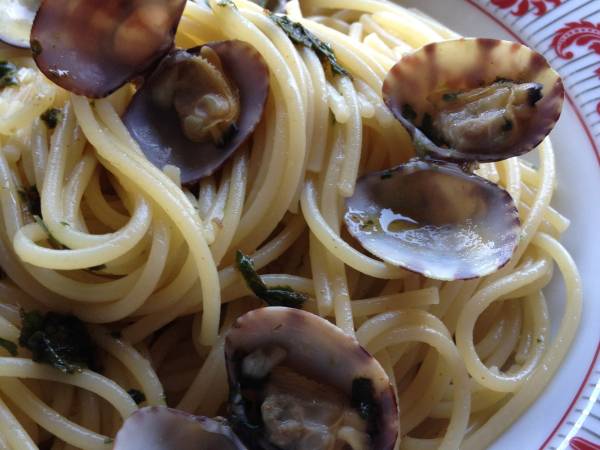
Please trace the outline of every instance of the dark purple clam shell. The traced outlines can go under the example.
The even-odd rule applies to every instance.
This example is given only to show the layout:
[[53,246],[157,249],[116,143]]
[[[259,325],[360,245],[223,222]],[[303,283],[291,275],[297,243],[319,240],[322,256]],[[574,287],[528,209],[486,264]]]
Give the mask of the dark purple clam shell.
[[[457,162],[468,161],[493,162],[524,154],[534,149],[550,132],[560,117],[564,95],[564,90],[561,78],[550,66],[542,55],[523,45],[514,42],[480,38],[467,38],[433,43],[403,57],[389,72],[383,86],[384,102],[413,138],[417,150],[434,158]],[[491,85],[500,79],[519,83],[537,83],[542,86],[541,99],[535,103],[532,114],[520,118],[511,126],[517,134],[503,145],[487,145],[472,141],[469,149],[453,148],[438,142],[427,129],[427,119],[433,115],[434,106],[429,100],[429,96],[437,92],[462,92]]]
[[345,223],[349,232],[367,250],[384,261],[434,279],[445,280],[467,279],[485,276],[495,271],[507,263],[513,255],[519,240],[520,224],[517,208],[509,194],[498,186],[451,163],[412,160],[407,163],[385,171],[369,174],[358,180],[354,195],[346,201]]
[[191,184],[215,172],[248,138],[261,120],[269,90],[269,75],[268,68],[261,55],[249,44],[236,40],[207,43],[220,58],[225,74],[238,89],[240,100],[240,115],[235,126],[221,145],[211,142],[200,143],[189,140],[182,131],[179,117],[174,108],[165,109],[157,105],[152,97],[153,88],[160,78],[161,74],[179,61],[199,54],[202,47],[185,50],[175,50],[164,59],[155,71],[145,82],[135,95],[126,112],[123,119],[133,138],[137,141],[148,160],[161,169],[166,165],[173,165],[180,168],[182,184]]
[[372,386],[374,414],[368,429],[375,430],[371,435],[371,450],[393,450],[398,434],[399,422],[398,411],[394,392],[387,375],[376,359],[361,346],[356,339],[321,317],[301,310],[283,307],[267,307],[248,312],[237,320],[226,336],[225,355],[231,391],[235,392],[242,378],[242,362],[245,356],[261,348],[280,347],[286,351],[286,356],[282,364],[303,376],[314,380],[351,398],[354,384],[357,379],[369,380]]
[[211,450],[215,449],[224,450],[246,450],[246,448],[239,440],[228,425],[222,419],[213,419],[192,415],[185,412],[164,407],[147,407],[137,411],[126,420],[116,437],[113,450]]
[[184,0],[43,0],[35,18],[31,32],[31,46],[35,61],[41,71],[52,81],[68,91],[92,98],[105,97],[134,78],[148,70],[172,48],[177,27],[186,4]]

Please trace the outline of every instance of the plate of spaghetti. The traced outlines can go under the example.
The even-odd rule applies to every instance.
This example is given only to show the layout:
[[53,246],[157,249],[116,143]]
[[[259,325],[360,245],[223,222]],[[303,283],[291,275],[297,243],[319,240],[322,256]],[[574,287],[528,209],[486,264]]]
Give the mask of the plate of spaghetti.
[[462,0],[437,1],[332,0],[8,0],[0,18],[0,449],[187,450],[600,449],[599,318],[596,223],[600,218],[598,58],[600,9],[594,1]]

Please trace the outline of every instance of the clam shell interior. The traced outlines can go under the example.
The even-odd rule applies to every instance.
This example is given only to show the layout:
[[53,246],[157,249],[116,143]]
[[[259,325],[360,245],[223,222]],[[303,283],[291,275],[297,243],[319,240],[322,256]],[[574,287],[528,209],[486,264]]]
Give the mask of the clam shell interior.
[[[390,70],[383,87],[384,100],[395,116],[413,137],[415,145],[436,158],[455,161],[497,161],[529,152],[547,136],[560,116],[564,97],[564,89],[560,76],[549,65],[543,56],[527,47],[518,43],[493,39],[469,38],[433,43],[405,56]],[[470,90],[490,85],[498,80],[508,80],[520,83],[532,82],[541,84],[543,97],[535,105],[533,116],[525,123],[520,123],[517,140],[506,146],[483,147],[476,151],[463,151],[459,148],[444,148],[435,144],[420,128],[426,115],[432,116],[433,106],[428,97],[433,93],[443,91],[453,92]]]
[[467,279],[484,276],[495,271],[509,261],[518,243],[520,226],[517,210],[509,194],[498,186],[482,178],[464,171],[454,164],[414,160],[387,171],[369,174],[358,181],[355,195],[348,199],[344,218],[349,232],[369,252],[387,262],[434,279],[445,280]]
[[241,375],[241,362],[245,356],[260,348],[274,346],[283,348],[287,355],[283,364],[301,375],[333,388],[350,397],[354,380],[358,378],[365,378],[371,380],[374,388],[374,400],[378,407],[377,435],[373,437],[372,450],[391,450],[396,440],[398,429],[398,413],[394,394],[387,375],[375,358],[359,345],[356,339],[346,334],[337,327],[321,317],[301,310],[283,307],[268,307],[251,311],[238,319],[227,335],[225,349],[227,367],[230,384],[235,387]]
[[257,126],[262,116],[269,90],[269,70],[262,56],[250,45],[240,40],[230,40],[207,43],[219,56],[225,73],[238,90],[240,98],[240,115],[237,121],[235,130],[221,146],[212,142],[199,143],[189,140],[183,132],[178,115],[174,109],[166,110],[156,105],[153,99],[152,90],[162,72],[171,68],[181,59],[192,57],[200,52],[201,47],[187,50],[177,50],[169,54],[135,94],[123,118],[126,126],[148,159],[161,170],[167,164],[180,167],[182,183],[187,184],[193,183],[217,170],[246,140]]
[[116,437],[113,450],[215,450],[246,450],[245,446],[241,443],[230,428],[220,420],[191,415],[185,412],[164,407],[147,407],[137,411],[126,420]]

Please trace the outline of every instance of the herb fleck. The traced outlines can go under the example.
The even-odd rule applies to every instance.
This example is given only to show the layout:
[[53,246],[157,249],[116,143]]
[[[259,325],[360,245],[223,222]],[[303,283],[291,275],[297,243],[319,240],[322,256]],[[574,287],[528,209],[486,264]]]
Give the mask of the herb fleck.
[[16,76],[18,68],[13,63],[6,61],[0,61],[0,88],[17,85],[18,81]]
[[22,326],[19,344],[31,351],[33,360],[37,362],[48,364],[65,373],[72,374],[79,372],[86,367],[93,369],[96,367],[94,361],[96,349],[84,323],[75,316],[51,312],[44,314],[37,311],[26,312],[22,310]]
[[107,438],[105,439],[104,440],[104,444],[111,444],[115,441],[114,440],[113,438]]
[[22,201],[25,205],[29,213],[33,216],[42,216],[41,209],[41,201],[39,192],[34,184],[33,186],[24,188],[19,190],[18,193]]
[[11,356],[17,356],[17,345],[14,343],[8,340],[1,338],[0,339],[0,347],[4,348]]
[[43,120],[49,129],[54,129],[62,119],[62,113],[60,109],[54,108],[49,108],[39,117]]
[[350,73],[343,67],[338,62],[332,47],[330,44],[322,41],[298,22],[293,22],[285,15],[274,14],[269,12],[269,16],[286,34],[293,43],[304,46],[314,51],[322,61],[328,62],[334,74],[351,77]]
[[217,5],[222,6],[220,7],[230,6],[235,8],[236,7],[235,3],[231,0],[217,0]]
[[69,248],[56,239],[51,233],[42,218],[36,215],[34,215],[34,219],[37,224],[44,230],[48,237],[48,241],[53,248],[56,249],[69,249]]
[[135,389],[131,389],[127,391],[127,392],[137,405],[139,405],[144,402],[146,401],[146,397],[144,393],[139,390]]
[[307,299],[307,295],[296,291],[290,287],[286,286],[279,286],[272,288],[268,288],[254,268],[251,258],[238,251],[236,257],[237,268],[242,275],[248,287],[256,296],[264,301],[270,306],[285,306],[300,309],[302,305]]

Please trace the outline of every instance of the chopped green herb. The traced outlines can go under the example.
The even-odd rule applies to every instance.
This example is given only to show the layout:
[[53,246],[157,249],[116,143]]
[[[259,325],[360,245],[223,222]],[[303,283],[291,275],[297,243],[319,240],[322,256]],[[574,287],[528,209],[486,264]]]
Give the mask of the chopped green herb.
[[114,441],[114,439],[109,437],[104,439],[104,444],[107,444],[108,445],[113,443]]
[[22,326],[19,344],[31,351],[33,360],[37,362],[48,364],[61,371],[68,374],[76,373],[87,367],[94,369],[96,349],[84,323],[75,316],[51,312],[44,314],[37,311],[26,312],[22,310]]
[[49,108],[39,117],[43,120],[49,129],[54,129],[62,119],[62,111],[56,108]]
[[376,413],[376,406],[374,398],[374,389],[372,380],[365,378],[355,378],[352,383],[351,406],[357,410],[361,418],[369,422],[374,422],[370,419],[373,419]]
[[236,257],[237,268],[242,275],[248,287],[256,296],[264,301],[270,306],[284,306],[301,309],[303,303],[307,300],[306,294],[298,292],[290,287],[284,286],[279,286],[272,288],[268,288],[256,271],[251,259],[238,250]]
[[231,0],[217,0],[217,5],[222,6],[220,7],[230,6],[235,8],[236,7],[235,3]]
[[18,84],[18,80],[16,76],[18,70],[16,66],[12,63],[7,61],[0,61],[0,88],[2,88],[10,86],[14,86]]
[[60,224],[65,227],[70,227],[70,224],[69,223],[65,221],[61,221]]
[[452,102],[457,100],[459,94],[455,92],[449,92],[443,94],[442,99],[447,102]]
[[22,189],[18,191],[20,197],[23,203],[25,204],[28,211],[32,216],[42,216],[41,209],[41,201],[39,192],[34,184],[33,186]]
[[350,73],[343,67],[338,62],[334,52],[330,44],[322,41],[298,22],[293,22],[285,15],[274,14],[269,12],[269,16],[286,34],[293,43],[304,46],[315,51],[322,61],[327,61],[334,74],[351,77]]
[[63,244],[54,237],[50,232],[47,226],[40,216],[34,215],[34,219],[37,224],[41,227],[42,227],[48,236],[48,241],[53,248],[58,249],[68,249],[68,247]]
[[14,343],[8,340],[1,338],[0,339],[0,347],[4,348],[11,356],[17,356],[17,345]]
[[144,402],[146,401],[146,397],[144,393],[136,389],[131,389],[127,391],[127,392],[137,405],[139,405]]

